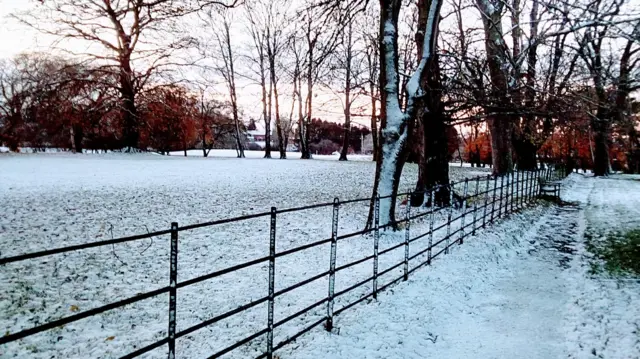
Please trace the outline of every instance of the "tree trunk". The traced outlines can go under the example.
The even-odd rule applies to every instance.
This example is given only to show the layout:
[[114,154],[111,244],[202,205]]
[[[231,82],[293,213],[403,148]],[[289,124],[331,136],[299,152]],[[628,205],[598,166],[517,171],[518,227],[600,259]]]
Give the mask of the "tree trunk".
[[[376,111],[377,103],[376,98],[372,96],[371,100],[372,104],[372,109],[370,123],[373,146],[372,150],[373,154],[373,162],[378,160],[380,150],[379,145],[379,132],[377,126],[377,116]],[[373,84],[370,88],[373,89]]]
[[511,120],[508,116],[499,114],[488,119],[488,125],[490,132],[492,152],[492,171],[493,175],[503,175],[511,172],[513,167],[512,157],[511,138],[510,124]]
[[[280,154],[280,159],[286,159],[286,148],[284,142],[284,133],[283,135],[281,120],[279,110],[279,100],[278,95],[277,86],[275,82],[275,68],[273,68],[271,74],[271,79],[273,86],[273,90],[275,105],[276,132],[278,137],[278,146]],[[272,65],[275,66],[275,63]]]
[[[402,111],[399,95],[398,50],[398,19],[402,0],[380,0],[380,56],[381,122],[381,156],[377,163],[376,178],[372,200],[375,200],[376,195],[380,196],[379,206],[380,224],[393,228],[397,228],[395,221],[395,206],[399,183],[406,156],[406,148],[419,104],[416,103],[425,91],[422,87],[421,82],[432,55],[430,43],[425,45],[420,56],[420,60],[405,89],[407,95],[406,108]],[[419,6],[428,6],[428,19],[423,29],[417,29],[425,32],[425,39],[435,38],[434,32],[437,32],[440,8],[442,2],[438,0],[432,0],[427,4],[421,2]]]
[[371,109],[370,126],[373,145],[372,151],[373,155],[373,161],[377,161],[379,156],[380,149],[379,148],[379,133],[377,123],[378,119],[377,114],[377,98],[379,95],[379,88],[376,84],[375,79],[377,73],[379,53],[377,50],[377,44],[370,44],[371,49],[366,53],[367,63],[369,70],[369,89],[371,104]]
[[123,123],[122,130],[123,146],[127,152],[133,152],[139,149],[139,124],[137,112],[137,108],[135,102],[135,92],[132,81],[133,73],[129,58],[126,57],[121,60],[120,81],[120,92],[122,103],[122,109]]
[[[447,126],[445,121],[443,104],[441,100],[442,90],[438,57],[436,53],[437,31],[431,32],[431,38],[425,40],[425,33],[417,30],[415,37],[418,57],[422,53],[424,44],[428,44],[432,48],[428,49],[432,54],[420,79],[422,87],[426,93],[421,102],[421,107],[418,111],[419,133],[420,138],[419,172],[414,194],[411,199],[411,206],[419,206],[425,203],[425,194],[436,186],[441,185],[436,193],[435,204],[440,206],[449,205],[449,171]],[[428,21],[430,0],[418,0],[418,29],[424,29]],[[434,25],[437,30],[439,18]],[[433,205],[429,198],[427,205]]]
[[606,116],[607,109],[600,107],[596,116],[591,118],[591,126],[594,132],[594,176],[607,176],[610,172],[610,164],[608,138],[609,138],[609,120],[600,116]]
[[300,77],[300,73],[298,73],[298,77],[295,83],[296,89],[296,93],[298,104],[298,125],[299,129],[298,132],[299,138],[300,150],[302,154],[309,152],[308,142],[308,138],[307,133],[309,129],[308,125],[308,121],[305,121],[303,110],[303,103],[301,91],[301,87],[302,85]]
[[265,153],[264,158],[271,158],[271,149],[270,142],[271,144],[270,129],[271,124],[270,121],[270,101],[269,104],[269,113],[267,113],[267,97],[266,80],[264,64],[264,59],[261,55],[260,60],[261,82],[262,102],[262,106],[263,118],[265,122]]
[[513,147],[515,154],[517,165],[518,170],[522,170],[529,171],[537,169],[537,161],[536,156],[538,148],[533,142],[525,137],[520,139],[514,140]]
[[[448,184],[449,184],[448,144],[447,131],[447,126],[443,118],[442,114],[425,112],[420,119],[422,131],[421,135],[424,141],[423,152],[420,157],[418,179],[414,193],[411,200],[411,206],[419,206],[425,203],[425,194],[429,194],[429,191],[436,186],[440,186],[436,192],[435,205],[440,206],[445,206],[449,204],[450,197]],[[429,196],[426,196],[426,205],[432,206]]]
[[499,114],[512,107],[509,93],[516,81],[509,72],[511,66],[508,57],[507,48],[504,43],[502,27],[502,12],[505,2],[492,2],[488,0],[476,0],[477,6],[481,13],[485,35],[485,45],[493,98],[489,100],[497,105],[484,107],[487,113],[498,112],[498,114],[487,120],[491,136],[493,171],[493,175],[501,175],[511,172],[513,164],[512,159],[511,132],[512,120],[508,114]]
[[314,46],[315,46],[312,42],[310,36],[310,21],[309,23],[307,33],[308,50],[307,69],[306,77],[307,83],[306,110],[306,122],[303,140],[305,144],[301,150],[301,159],[311,159],[312,157],[309,147],[309,124],[312,120],[312,106],[313,82]]
[[347,50],[346,57],[346,65],[345,88],[345,108],[344,112],[345,118],[343,133],[343,145],[339,160],[342,161],[347,161],[347,157],[349,144],[351,123],[350,125],[351,93],[351,75],[352,47],[352,23],[350,20],[348,27],[346,50]]
[[74,125],[72,126],[73,130],[73,137],[72,137],[74,144],[76,154],[77,153],[83,153],[84,148],[83,147],[84,132],[82,126],[80,125]]

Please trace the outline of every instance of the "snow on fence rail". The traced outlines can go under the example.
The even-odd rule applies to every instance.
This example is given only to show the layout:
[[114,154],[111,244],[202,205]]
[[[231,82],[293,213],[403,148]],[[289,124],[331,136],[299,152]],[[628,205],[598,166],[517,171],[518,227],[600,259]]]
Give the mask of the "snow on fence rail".
[[[441,207],[431,206],[427,211],[413,214],[410,204],[411,192],[398,194],[399,199],[406,198],[406,205],[394,224],[381,225],[379,219],[379,196],[374,203],[374,225],[370,228],[343,234],[338,233],[340,210],[345,205],[370,202],[370,198],[341,201],[337,198],[332,202],[286,209],[272,207],[270,211],[180,227],[175,221],[168,230],[46,250],[0,258],[1,265],[91,248],[123,243],[170,234],[169,285],[13,333],[6,332],[0,339],[1,346],[27,337],[157,296],[168,294],[168,330],[163,338],[127,354],[120,358],[134,358],[164,346],[169,359],[176,357],[176,341],[194,332],[263,304],[267,306],[267,319],[263,328],[207,356],[212,359],[222,356],[261,337],[266,336],[263,349],[257,358],[274,358],[274,352],[321,324],[328,330],[333,330],[333,318],[346,310],[370,298],[376,299],[378,293],[403,280],[407,280],[411,273],[430,263],[442,253],[447,254],[451,246],[463,243],[464,238],[500,218],[523,207],[539,195],[540,179],[549,180],[562,178],[563,170],[547,170],[531,172],[517,172],[501,177],[482,176],[449,184],[452,203],[454,192],[462,193],[454,218],[454,206]],[[178,249],[180,232],[246,221],[256,218],[269,218],[269,251],[264,256],[178,282]],[[259,264],[268,264],[268,294],[178,331],[177,298],[181,289]],[[276,250],[278,215],[326,207],[332,207],[331,237],[281,251]],[[277,290],[275,284],[277,260],[321,245],[329,245],[329,265],[327,270]],[[307,306],[278,320],[274,317],[276,299],[298,288],[320,280],[328,280],[327,295]],[[372,254],[337,265],[338,244],[348,239],[373,234]],[[278,342],[274,342],[274,330],[324,305],[325,314]],[[337,274],[367,263],[371,265],[368,277],[336,292],[335,284]],[[401,241],[387,248],[380,249],[381,230],[392,225],[401,227],[396,235],[401,236]],[[400,249],[404,251],[400,261],[381,270],[380,262],[384,255]],[[336,310],[335,305],[338,299],[366,285],[370,285],[370,289],[344,304]],[[412,223],[426,230],[412,237]],[[396,271],[400,275],[382,283],[381,278]],[[427,199],[434,199],[439,188],[435,188],[425,194]],[[426,238],[427,246],[417,249],[414,243]],[[445,220],[436,224],[436,216]]]

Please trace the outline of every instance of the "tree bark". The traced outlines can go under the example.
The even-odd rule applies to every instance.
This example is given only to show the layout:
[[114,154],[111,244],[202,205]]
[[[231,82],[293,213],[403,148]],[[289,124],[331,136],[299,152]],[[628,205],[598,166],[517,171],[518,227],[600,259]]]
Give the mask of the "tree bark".
[[605,176],[610,173],[610,169],[609,146],[608,141],[610,130],[609,119],[607,118],[608,110],[602,106],[600,106],[595,117],[591,117],[591,126],[594,132],[594,176]]
[[[436,186],[441,185],[436,192],[435,204],[441,206],[448,205],[450,197],[449,188],[448,137],[444,114],[444,108],[441,100],[442,92],[438,57],[436,53],[437,31],[431,32],[431,38],[425,40],[425,31],[416,31],[415,40],[419,57],[423,50],[424,44],[429,44],[431,55],[421,78],[421,86],[426,94],[421,102],[421,107],[418,112],[419,131],[418,135],[422,137],[420,142],[419,171],[415,191],[411,199],[411,206],[419,206],[425,203],[425,194]],[[424,29],[428,21],[431,0],[418,0],[418,29]],[[436,30],[439,23],[439,17],[435,25]],[[429,199],[427,205],[433,205]]]
[[352,48],[352,22],[349,22],[347,37],[346,56],[346,65],[345,88],[345,103],[344,114],[345,118],[343,130],[343,143],[339,161],[347,161],[347,157],[349,144],[351,123],[350,125],[351,99],[351,76]]
[[513,120],[509,115],[500,113],[507,111],[511,106],[509,91],[516,79],[509,75],[509,62],[507,58],[507,48],[503,38],[502,23],[502,11],[504,7],[504,1],[477,0],[477,5],[482,17],[485,35],[485,45],[492,91],[492,97],[491,102],[495,103],[495,107],[490,105],[484,109],[488,112],[497,112],[498,114],[488,120],[488,125],[491,136],[493,171],[493,175],[503,175],[511,172],[513,168],[511,138],[512,133],[511,128]]
[[139,136],[139,124],[136,104],[135,101],[135,90],[132,82],[133,74],[130,63],[130,58],[126,56],[121,59],[120,82],[120,89],[119,87],[122,103],[122,122],[123,120],[122,130],[123,146],[127,152],[136,151],[138,148]]
[[[426,67],[432,55],[429,45],[424,46],[416,69],[409,80],[405,89],[407,93],[407,104],[405,110],[401,108],[399,93],[398,52],[398,19],[402,0],[380,0],[380,55],[381,123],[382,129],[381,136],[381,156],[377,163],[372,203],[374,205],[376,196],[380,198],[379,204],[380,224],[393,228],[397,228],[395,221],[395,208],[401,172],[405,162],[407,142],[411,133],[418,106],[415,101],[424,94],[420,83]],[[437,30],[441,0],[432,0],[429,5],[428,19],[424,28],[426,40],[432,38],[432,33]],[[371,217],[373,207],[371,205],[369,224],[372,224]]]
[[270,104],[269,107],[269,114],[267,111],[267,91],[265,71],[264,61],[264,57],[261,52],[259,62],[261,77],[262,109],[263,117],[265,124],[265,153],[264,158],[271,158],[271,147],[270,145],[271,141],[270,130],[271,125],[270,116]]
[[[230,32],[230,26],[226,19],[224,20],[225,40],[227,59],[226,70],[228,73],[226,77],[228,82],[233,113],[233,116],[235,128],[236,146],[238,153],[237,158],[245,158],[244,147],[241,136],[240,121],[238,111],[237,95],[236,91],[235,74],[233,52],[232,52]],[[186,157],[186,150],[185,155]]]
[[506,115],[498,114],[488,119],[488,125],[490,132],[492,152],[492,171],[493,175],[503,175],[511,172],[513,167],[511,141],[511,132],[510,128],[512,119]]
[[304,144],[304,150],[301,154],[301,159],[311,159],[312,157],[308,144],[309,144],[309,124],[312,120],[312,108],[313,84],[314,80],[313,76],[314,64],[314,53],[315,43],[311,36],[311,21],[308,21],[307,26],[307,34],[306,32],[308,50],[307,63],[307,71],[306,75],[307,85],[307,93],[305,107],[306,105],[306,121],[304,135],[302,137]]
[[279,108],[279,99],[276,80],[275,67],[275,60],[274,56],[270,56],[269,63],[270,61],[270,73],[271,79],[270,81],[273,92],[273,94],[275,105],[275,111],[276,131],[278,138],[278,146],[280,154],[280,159],[286,159],[286,147],[285,147],[283,134]]

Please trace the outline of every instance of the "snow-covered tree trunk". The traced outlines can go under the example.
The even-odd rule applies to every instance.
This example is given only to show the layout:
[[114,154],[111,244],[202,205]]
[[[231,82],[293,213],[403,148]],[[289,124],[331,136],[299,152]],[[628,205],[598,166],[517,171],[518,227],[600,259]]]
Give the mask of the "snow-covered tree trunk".
[[[450,196],[448,187],[449,181],[448,144],[447,127],[444,116],[444,107],[441,100],[442,92],[439,64],[436,49],[438,31],[431,31],[431,38],[425,39],[425,33],[423,29],[429,18],[429,0],[419,0],[418,26],[419,30],[414,34],[419,56],[423,51],[423,46],[428,45],[432,54],[422,75],[421,85],[427,95],[420,101],[420,107],[417,111],[417,118],[419,125],[418,138],[416,142],[420,143],[419,172],[414,195],[411,200],[412,206],[421,206],[425,201],[425,194],[430,189],[438,185],[445,185],[436,192],[436,203],[443,205],[448,204]],[[439,16],[434,20],[439,24]],[[438,24],[434,24],[435,28],[437,30]]]
[[400,177],[405,160],[405,151],[417,108],[416,100],[426,94],[421,88],[420,81],[432,54],[431,47],[426,42],[432,38],[432,32],[437,30],[440,5],[440,0],[432,0],[429,4],[428,17],[424,29],[425,37],[425,44],[415,71],[410,78],[405,89],[407,98],[407,105],[404,111],[401,109],[398,67],[398,19],[402,0],[380,0],[380,52],[381,74],[380,80],[381,96],[381,156],[377,163],[373,197],[380,196],[380,224],[395,227],[395,210],[396,198]]

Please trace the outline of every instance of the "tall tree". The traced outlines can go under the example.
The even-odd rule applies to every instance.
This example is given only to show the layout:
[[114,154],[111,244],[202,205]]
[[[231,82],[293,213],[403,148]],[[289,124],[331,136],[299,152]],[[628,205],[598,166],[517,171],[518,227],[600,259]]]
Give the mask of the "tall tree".
[[270,102],[268,99],[268,92],[270,95],[270,90],[268,90],[267,83],[269,76],[266,62],[266,47],[266,28],[270,25],[268,16],[263,17],[265,11],[261,11],[262,8],[259,2],[247,2],[245,5],[247,19],[249,24],[248,29],[252,42],[252,48],[255,52],[250,58],[258,67],[256,72],[258,77],[261,90],[262,117],[265,124],[265,153],[264,158],[271,158],[271,115]]
[[380,52],[381,76],[380,80],[381,96],[381,124],[382,130],[381,147],[382,153],[376,167],[376,171],[373,196],[380,196],[380,224],[395,226],[395,210],[396,198],[400,177],[405,160],[405,151],[409,135],[412,131],[412,123],[419,108],[416,103],[418,98],[426,95],[420,81],[423,77],[433,53],[431,51],[432,47],[430,42],[437,31],[441,0],[432,0],[428,4],[421,2],[422,7],[428,6],[427,19],[423,28],[417,29],[424,32],[424,41],[418,63],[405,88],[406,96],[406,108],[402,109],[400,99],[398,64],[398,21],[402,0],[380,0]]
[[[607,175],[610,171],[609,144],[612,125],[625,112],[630,92],[639,88],[637,79],[630,74],[637,70],[640,60],[638,56],[640,49],[640,19],[620,16],[625,3],[623,0],[599,0],[585,6],[589,11],[580,11],[581,16],[572,18],[575,28],[580,21],[590,20],[594,25],[581,29],[575,33],[578,42],[577,51],[587,69],[594,90],[597,103],[597,110],[591,116],[590,126],[594,134],[594,175],[599,176]],[[624,46],[619,55],[612,53],[608,55],[606,47],[616,40],[624,40]]]
[[[234,54],[230,29],[233,22],[232,14],[228,11],[224,11],[221,15],[221,24],[216,33],[216,37],[221,54],[222,64],[218,66],[218,70],[224,79],[229,93],[229,98],[232,109],[232,113],[235,126],[235,137],[237,154],[238,158],[245,158],[244,152],[243,135],[241,131],[241,125],[239,117],[239,112],[236,85],[236,71],[234,65]],[[211,13],[208,19],[215,21]]]
[[[442,98],[442,86],[440,76],[439,57],[437,51],[438,28],[440,16],[430,19],[431,0],[418,0],[418,29],[424,29],[430,21],[434,21],[432,32],[416,31],[415,40],[418,56],[426,51],[423,47],[429,47],[427,51],[431,54],[425,64],[425,68],[421,75],[420,82],[425,95],[419,101],[420,107],[417,112],[419,132],[417,142],[421,143],[421,149],[419,159],[419,172],[415,195],[412,199],[412,205],[421,205],[424,201],[425,193],[439,185],[433,205],[444,205],[449,203],[449,164],[447,127]],[[436,8],[437,14],[440,8]]]
[[485,46],[491,82],[491,103],[485,105],[492,114],[488,119],[488,125],[491,135],[493,171],[494,175],[501,175],[511,172],[513,168],[513,159],[511,141],[511,134],[514,123],[512,117],[508,113],[512,100],[510,94],[512,88],[517,84],[508,55],[508,49],[503,37],[503,15],[505,7],[505,1],[499,0],[476,0],[477,8],[479,9],[483,24],[485,35]]
[[360,93],[362,88],[363,58],[361,49],[358,45],[363,39],[354,32],[353,26],[360,26],[359,18],[349,18],[346,29],[343,33],[341,42],[336,51],[336,72],[343,77],[343,84],[341,94],[343,97],[342,104],[344,116],[342,144],[339,160],[346,161],[352,132],[351,116],[352,108]]
[[[172,52],[185,46],[185,38],[158,44],[153,41],[153,37],[172,29],[171,22],[178,18],[210,5],[227,6],[235,6],[235,2],[228,4],[221,1],[196,0],[190,1],[159,0],[153,1],[131,0],[114,1],[107,0],[44,0],[28,11],[16,14],[16,18],[25,24],[42,32],[64,39],[73,39],[87,42],[100,47],[101,51],[75,54],[101,64],[103,71],[111,72],[118,75],[117,89],[120,94],[122,106],[122,144],[128,151],[137,150],[140,133],[140,123],[136,105],[136,98],[149,79],[168,63]],[[163,36],[166,40],[171,36]]]

